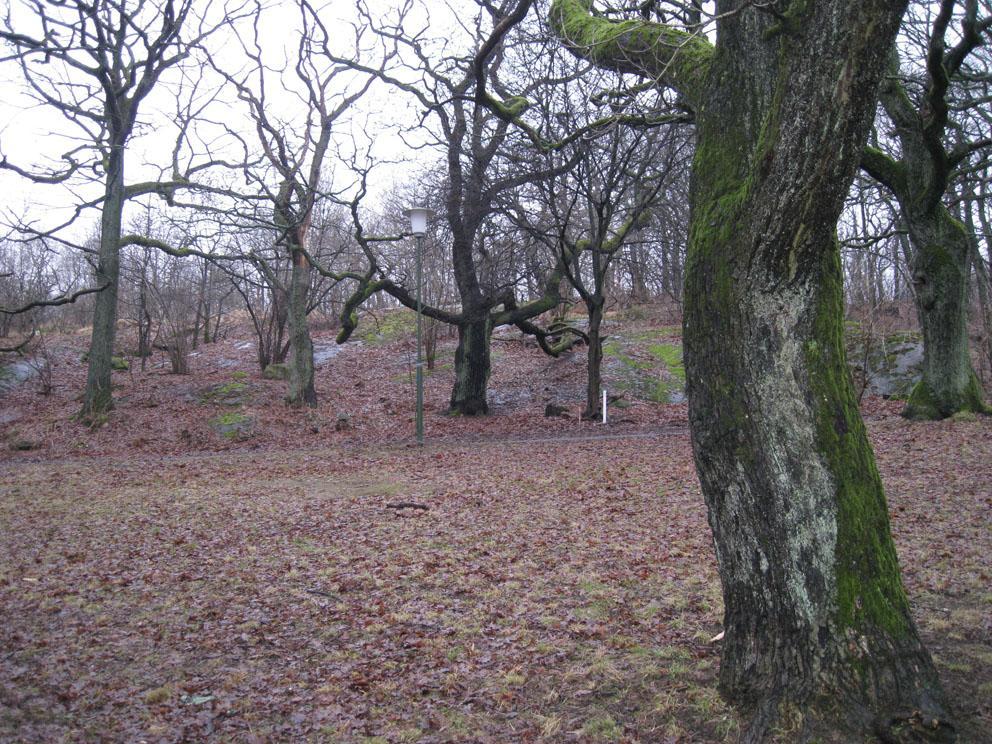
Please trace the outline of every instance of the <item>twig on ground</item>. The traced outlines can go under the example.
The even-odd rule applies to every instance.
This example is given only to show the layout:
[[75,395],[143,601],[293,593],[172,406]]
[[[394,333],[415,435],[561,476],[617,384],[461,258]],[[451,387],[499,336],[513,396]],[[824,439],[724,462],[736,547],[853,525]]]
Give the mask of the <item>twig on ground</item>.
[[426,511],[430,508],[428,506],[411,502],[398,502],[396,503],[392,503],[386,504],[386,508],[398,510],[407,509],[413,509]]

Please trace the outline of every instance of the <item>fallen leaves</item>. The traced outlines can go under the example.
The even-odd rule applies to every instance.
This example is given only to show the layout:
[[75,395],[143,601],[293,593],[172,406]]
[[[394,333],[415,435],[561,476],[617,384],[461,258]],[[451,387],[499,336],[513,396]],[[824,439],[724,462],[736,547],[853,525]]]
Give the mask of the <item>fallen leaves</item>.
[[[509,343],[494,369],[494,388],[512,392],[488,419],[441,417],[451,371],[430,377],[427,447],[394,447],[411,441],[412,395],[394,346],[345,350],[319,372],[319,420],[281,406],[281,383],[254,380],[239,410],[265,424],[245,442],[224,440],[208,428],[221,406],[197,399],[195,390],[230,389],[231,369],[211,362],[239,353],[232,343],[204,350],[195,379],[136,373],[121,380],[121,403],[107,428],[90,433],[67,421],[75,402],[16,391],[4,404],[36,406],[40,452],[5,452],[0,500],[0,739],[23,741],[79,740],[428,742],[581,741],[734,741],[738,723],[716,694],[723,606],[706,518],[692,462],[684,407],[635,403],[619,427],[543,417],[543,398],[530,388],[553,363],[521,344]],[[898,404],[873,401],[869,423],[886,486],[906,582],[921,627],[958,706],[965,734],[992,729],[988,693],[992,637],[989,584],[992,573],[992,425],[989,421],[909,424],[897,418]],[[581,382],[581,364],[554,368],[559,382]],[[80,369],[67,364],[55,370],[68,391]]]

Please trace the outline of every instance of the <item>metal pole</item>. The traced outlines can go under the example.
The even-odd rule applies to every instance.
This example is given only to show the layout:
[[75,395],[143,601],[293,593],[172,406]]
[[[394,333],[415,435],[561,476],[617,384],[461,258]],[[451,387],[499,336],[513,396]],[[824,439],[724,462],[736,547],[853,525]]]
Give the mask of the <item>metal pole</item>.
[[416,378],[416,434],[418,446],[422,446],[424,441],[423,404],[423,370],[422,347],[422,279],[423,247],[423,235],[417,235],[416,267],[417,280],[417,323],[416,327],[417,343]]
[[602,388],[602,423],[607,425],[607,392],[606,388]]

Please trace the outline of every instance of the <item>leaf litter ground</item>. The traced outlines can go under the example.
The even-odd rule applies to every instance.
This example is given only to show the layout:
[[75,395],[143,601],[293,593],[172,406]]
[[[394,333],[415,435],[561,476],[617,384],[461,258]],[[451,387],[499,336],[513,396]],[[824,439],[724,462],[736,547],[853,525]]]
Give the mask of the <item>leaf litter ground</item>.
[[[368,343],[358,354],[338,356],[321,370],[324,398],[316,415],[281,409],[279,385],[205,364],[191,377],[134,374],[119,390],[124,399],[105,426],[90,433],[62,416],[76,404],[67,394],[35,399],[33,416],[5,422],[42,448],[6,454],[0,484],[0,740],[21,741],[714,742],[735,740],[739,722],[716,693],[722,608],[708,528],[691,457],[683,407],[634,401],[609,428],[542,415],[551,381],[581,397],[581,380],[518,342],[506,341],[493,383],[505,402],[484,422],[429,415],[429,445],[422,451],[409,446],[405,345]],[[872,399],[865,410],[890,503],[894,531],[917,620],[956,706],[963,741],[983,741],[992,726],[992,457],[990,420],[913,424],[897,418],[897,405]],[[202,423],[228,407],[196,392],[233,383],[245,402],[231,406],[256,422],[249,436],[226,438]],[[7,417],[31,399],[20,389],[4,402]],[[447,387],[443,366],[428,387],[437,401]],[[75,368],[67,351],[61,382],[70,391]],[[403,502],[425,505],[427,510],[388,507]]]

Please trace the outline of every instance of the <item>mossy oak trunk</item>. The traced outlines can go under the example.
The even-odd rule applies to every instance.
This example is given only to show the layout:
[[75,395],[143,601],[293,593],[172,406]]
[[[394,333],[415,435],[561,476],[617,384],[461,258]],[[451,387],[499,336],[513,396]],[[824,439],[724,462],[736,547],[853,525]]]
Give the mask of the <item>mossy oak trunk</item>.
[[752,717],[744,740],[759,742],[784,711],[798,712],[803,736],[857,736],[872,731],[890,739],[953,736],[934,666],[914,627],[901,581],[883,491],[847,371],[842,338],[842,277],[835,228],[870,122],[885,54],[895,35],[904,3],[896,0],[805,1],[777,4],[778,16],[728,0],[718,2],[718,46],[660,25],[637,21],[612,22],[589,15],[590,0],[556,0],[550,19],[570,48],[603,66],[652,76],[679,89],[696,112],[697,136],[685,300],[684,343],[694,453],[714,538],[725,602],[725,633],[720,676],[721,690]]
[[290,349],[291,359],[287,400],[290,405],[317,407],[317,398],[314,385],[314,357],[312,340],[309,332],[307,313],[310,291],[310,263],[302,250],[293,250],[292,255],[292,271],[288,305],[287,319],[290,337]]
[[[971,249],[970,238],[964,225],[953,218],[941,203],[926,213],[909,217],[909,231],[914,248],[911,263],[917,312],[923,334],[924,354],[922,378],[912,391],[903,415],[915,419],[942,419],[960,411],[992,412],[984,402],[981,386],[971,364],[967,323]],[[903,207],[904,215],[913,213]]]
[[912,392],[903,416],[918,419],[941,419],[960,411],[990,413],[971,363],[967,328],[968,294],[972,251],[970,230],[952,216],[943,202],[952,174],[952,155],[945,150],[944,136],[948,121],[946,97],[948,78],[966,54],[971,42],[967,39],[948,55],[944,51],[943,33],[948,19],[934,21],[927,64],[931,70],[922,104],[917,108],[902,86],[897,55],[890,56],[888,73],[880,89],[880,100],[892,121],[901,152],[899,161],[872,147],[863,152],[861,166],[896,196],[912,245],[910,261],[917,313],[923,333],[924,359],[922,378]]
[[484,415],[488,413],[487,388],[491,368],[490,341],[493,324],[487,311],[481,318],[471,318],[458,323],[458,342],[454,362],[456,378],[450,401],[450,412],[465,415]]

